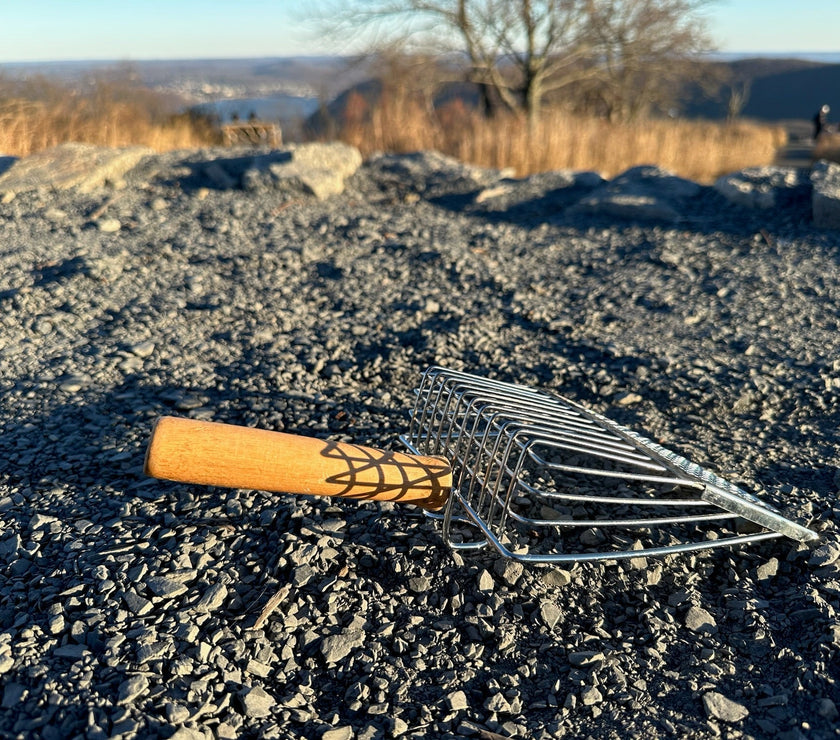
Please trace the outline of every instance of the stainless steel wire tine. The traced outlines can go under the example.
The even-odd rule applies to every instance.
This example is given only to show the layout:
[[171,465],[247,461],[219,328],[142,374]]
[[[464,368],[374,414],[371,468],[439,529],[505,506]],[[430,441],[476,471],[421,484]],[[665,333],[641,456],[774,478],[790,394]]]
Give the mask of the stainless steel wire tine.
[[488,438],[486,433],[479,434],[479,428],[484,420],[481,414],[478,410],[474,417],[465,416],[463,420],[464,427],[460,436],[462,441],[460,448],[459,457],[462,467],[459,477],[459,489],[466,500],[471,500],[475,484],[479,477],[478,466],[481,460],[481,443]]
[[462,397],[465,404],[464,411],[465,423],[471,420],[474,422],[482,418],[484,409],[495,402],[493,398],[484,393],[477,393],[471,388],[468,393],[464,393]]
[[569,401],[571,405],[578,407],[593,418],[612,430],[619,436],[644,449],[655,459],[659,460],[663,466],[677,474],[681,474],[700,481],[705,484],[717,485],[725,490],[762,507],[772,512],[777,513],[775,509],[748,492],[684,457],[633,431],[624,427],[605,417]]
[[429,442],[429,452],[435,454],[442,452],[440,448],[440,439],[439,428],[445,415],[445,406],[451,397],[451,390],[450,383],[446,375],[441,374],[436,379],[434,390],[430,395],[429,409],[425,421],[425,426]]
[[461,497],[456,487],[452,492],[446,504],[442,525],[442,531],[445,542],[454,548],[457,544],[453,542],[451,529],[452,527],[453,512],[456,500],[460,502]]
[[567,528],[578,527],[582,528],[593,527],[654,527],[672,524],[692,524],[704,522],[717,522],[725,520],[738,518],[738,515],[724,510],[713,514],[692,515],[688,514],[668,517],[657,517],[626,519],[535,519],[518,515],[512,508],[507,510],[507,515],[514,521],[521,525],[536,528],[549,526]]
[[[492,517],[493,501],[493,495],[504,469],[503,462],[498,456],[498,451],[504,436],[504,430],[498,419],[501,415],[504,420],[502,412],[490,404],[485,411],[489,410],[493,412],[486,415],[488,429],[495,426],[500,432],[495,435],[492,449],[489,453],[487,468],[490,474],[496,466],[499,471],[493,481],[493,492],[489,488],[491,481],[490,475],[486,476],[484,484],[479,493],[479,502],[478,511],[484,511],[486,496],[490,495],[490,503],[488,507],[488,519]],[[486,441],[489,435],[484,435]]]
[[[488,403],[488,400],[479,395],[472,395],[462,394],[460,400],[464,405],[464,409],[462,419],[461,436],[463,436],[471,419],[472,421],[472,438],[477,433],[477,429],[482,419],[480,408],[484,405]],[[460,438],[459,443],[455,448],[456,458],[467,448],[466,443]]]
[[[476,483],[479,478],[479,472],[478,467],[481,462],[482,446],[490,436],[486,432],[486,423],[481,409],[475,409],[475,415],[472,419],[471,429],[464,428],[463,441],[460,450],[460,455],[462,462],[462,470],[459,479],[459,488],[467,499],[471,501]],[[469,425],[470,417],[464,417],[464,424]],[[479,429],[484,424],[484,431],[479,435]],[[472,474],[467,481],[468,470],[472,470]]]
[[[563,472],[577,473],[604,477],[623,478],[653,483],[672,484],[678,484],[701,491],[705,488],[704,484],[678,470],[673,469],[660,464],[657,458],[651,457],[641,458],[651,462],[645,465],[632,461],[633,467],[650,469],[662,471],[662,474],[652,475],[644,472],[621,470],[614,471],[576,465],[567,465],[561,462],[547,460],[538,453],[531,452],[531,458],[538,464],[546,468]],[[569,448],[564,442],[559,442],[553,438],[547,436],[540,440],[540,447],[552,447],[565,450]]]
[[[486,540],[455,543],[452,537],[452,524],[455,517],[454,513],[456,501],[467,514],[472,509],[466,502],[465,489],[464,483],[468,476],[470,481],[478,479],[478,473],[474,471],[470,476],[470,461],[468,455],[464,453],[461,456],[460,470],[449,501],[445,510],[443,526],[444,538],[450,546],[456,549],[476,549],[484,547],[488,544]],[[467,450],[473,449],[476,432],[475,425],[478,420],[474,419],[473,428],[468,434],[472,436],[470,440],[466,430],[470,420],[469,416],[465,414],[458,418],[453,419],[453,424],[460,425],[461,429],[458,436],[458,442],[465,446]],[[481,531],[474,519],[462,520],[475,529]],[[462,395],[459,391],[459,400]]]
[[628,450],[639,452],[638,445],[632,443],[624,437],[619,435],[611,428],[606,428],[571,407],[567,409],[560,407],[555,407],[556,414],[551,414],[535,405],[534,409],[540,416],[540,420],[544,422],[548,419],[554,421],[561,427],[569,430],[569,433],[578,432],[585,434],[588,438],[609,439],[619,443]]
[[[508,468],[509,483],[503,499],[499,499],[497,503],[501,504],[500,527],[503,527],[508,516],[512,516],[511,504],[514,493],[518,490],[521,484],[521,478],[524,462],[530,455],[530,448],[537,443],[538,438],[534,435],[552,434],[552,430],[546,430],[528,425],[524,425],[518,420],[512,420],[507,424],[506,435],[508,439],[503,458]],[[510,466],[511,452],[517,448],[519,452],[515,464]],[[520,441],[521,436],[525,436],[525,442]],[[537,491],[537,496],[542,497],[541,493]]]
[[[611,454],[623,461],[653,470],[673,472],[655,457],[647,454],[645,450],[637,447],[630,447],[619,438],[597,436],[577,433],[574,429],[560,428],[556,430],[554,448],[586,454],[596,451],[600,451],[600,457]],[[552,461],[534,451],[531,456],[535,463],[551,467],[555,465]]]
[[501,441],[503,437],[507,440],[501,457],[500,464],[508,475],[509,481],[504,501],[499,498],[499,491],[502,475],[498,476],[492,494],[491,502],[488,508],[488,519],[492,521],[492,517],[496,503],[500,504],[499,522],[496,531],[501,532],[505,522],[507,510],[510,504],[512,492],[515,488],[517,477],[521,469],[521,462],[524,451],[520,449],[520,455],[517,461],[516,469],[508,468],[511,450],[518,446],[515,442],[516,433],[515,428],[515,422],[509,420],[502,423],[497,441]]
[[464,395],[459,393],[453,408],[449,416],[449,420],[445,432],[442,429],[443,443],[444,448],[450,455],[452,460],[461,460],[461,452],[464,442],[465,427],[469,420],[469,408],[468,406],[462,410],[466,403],[466,399]]
[[434,376],[433,382],[428,391],[428,400],[423,412],[423,416],[421,420],[421,428],[425,434],[425,441],[424,454],[436,454],[438,451],[435,442],[435,436],[433,432],[433,428],[435,423],[435,414],[437,414],[441,396],[446,389],[445,380],[438,380],[439,376]]
[[510,509],[512,498],[517,487],[517,482],[520,478],[523,463],[528,453],[530,442],[527,442],[523,445],[516,444],[516,439],[519,429],[510,436],[509,447],[518,446],[520,450],[515,467],[511,472],[510,481],[502,508],[503,513],[501,518],[500,527],[503,526],[507,516],[511,514]]
[[441,444],[441,428],[445,424],[447,417],[447,408],[451,401],[452,396],[451,391],[443,380],[437,387],[437,391],[434,400],[431,404],[431,410],[427,422],[427,431],[430,442],[430,452],[434,454],[444,454],[445,450]]
[[[658,499],[638,497],[623,497],[603,496],[596,494],[569,494],[546,490],[541,490],[522,481],[521,474],[525,459],[529,456],[531,448],[543,444],[549,444],[551,440],[532,436],[538,432],[529,427],[517,427],[513,423],[510,428],[510,441],[503,457],[506,461],[510,461],[510,447],[515,445],[521,448],[516,465],[508,468],[507,473],[510,477],[510,485],[503,503],[504,513],[519,521],[527,521],[510,509],[511,496],[515,490],[521,489],[539,498],[553,500],[588,502],[600,505],[631,506],[639,508],[678,506],[682,508],[688,506],[712,506],[710,502],[699,499]],[[722,514],[676,517],[640,520],[633,521],[653,521],[672,522],[703,520],[722,520],[732,516],[724,511]],[[673,484],[694,483],[674,478],[657,477],[655,481]],[[630,480],[647,479],[653,476],[622,476]],[[518,443],[519,436],[525,436],[526,443]],[[592,470],[593,475],[597,475],[603,471]],[[577,522],[573,521],[567,526],[575,526]],[[538,520],[526,519],[536,524]]]
[[[553,431],[549,428],[528,425],[517,428],[513,427],[517,434],[513,439],[519,439],[521,433],[527,435],[525,443],[519,443],[523,448],[524,455],[532,459],[536,458],[531,449],[538,446],[550,446],[567,449],[566,443],[559,443]],[[678,485],[686,480],[678,477],[652,476],[641,473],[635,473],[600,470],[596,468],[586,468],[576,465],[572,471],[599,477],[611,477],[634,481],[643,481]],[[536,495],[552,498],[579,500],[595,500],[594,495],[584,497],[541,490],[522,482],[521,485]],[[606,497],[598,497],[597,501],[614,503],[648,505],[647,500],[640,498],[621,497],[613,500]],[[687,499],[650,501],[650,505],[685,505]],[[543,467],[561,470],[570,466],[547,464]],[[631,463],[640,467],[634,459]],[[698,503],[706,504],[701,499]]]
[[[482,483],[478,491],[477,510],[484,513],[485,509],[485,502],[490,492],[490,488],[498,481],[499,473],[494,474],[494,470],[502,435],[492,435],[488,432],[494,425],[494,416],[498,413],[492,403],[482,408],[481,413],[485,429],[478,451],[479,460],[486,460],[485,467],[486,471],[482,478]],[[487,513],[488,525],[491,520],[491,513],[489,509]],[[471,481],[471,492],[475,485],[475,481]]]
[[525,406],[527,407],[512,408],[512,415],[543,427],[549,427],[553,430],[574,434],[578,437],[583,436],[587,439],[613,443],[618,442],[629,451],[635,449],[625,441],[613,434],[590,424],[586,424],[577,418],[569,418],[559,413],[555,414],[535,406]]
[[[520,412],[520,416],[544,431],[572,437],[572,441],[590,448],[601,445],[625,457],[629,455],[639,460],[644,460],[649,466],[664,470],[669,469],[660,463],[654,466],[650,464],[656,460],[642,449],[612,431],[595,424],[578,424],[576,420],[556,419],[543,413],[538,408],[528,409],[526,413]],[[535,462],[548,463],[544,460],[535,458]],[[588,449],[578,450],[587,453]]]
[[459,408],[462,402],[463,391],[458,381],[451,378],[451,383],[448,385],[446,398],[444,406],[439,412],[440,421],[437,425],[436,437],[439,442],[439,448],[441,452],[449,453],[449,445],[453,426],[457,424],[459,413]]
[[421,448],[425,414],[428,407],[430,389],[433,382],[433,374],[434,368],[429,368],[423,374],[417,392],[417,398],[414,412],[411,418],[411,424],[409,430],[409,438],[414,440],[414,444],[420,454],[426,450]]
[[[463,432],[464,427],[468,423],[471,413],[472,398],[470,390],[460,385],[454,395],[455,401],[454,407],[448,410],[450,421],[444,443],[447,449],[452,449],[453,457],[457,459],[461,447],[460,436]],[[457,437],[453,445],[453,434]],[[455,429],[459,430],[456,436]]]
[[[536,409],[521,410],[511,407],[511,416],[532,425],[534,430],[544,434],[552,434],[557,440],[562,439],[565,444],[557,443],[556,448],[564,447],[569,450],[587,454],[594,454],[604,459],[618,459],[629,464],[644,465],[651,469],[666,470],[665,466],[658,464],[650,457],[620,437],[595,427],[594,431],[598,430],[602,433],[592,435],[587,433],[584,440],[580,439],[581,435],[560,425],[549,424],[552,420]],[[534,460],[543,464],[550,464],[543,460]]]
[[[664,499],[603,496],[595,494],[577,494],[543,490],[520,481],[520,486],[530,494],[550,500],[565,501],[590,501],[603,504],[628,505],[647,507],[671,506],[688,507],[708,507],[714,505],[702,498],[678,499]],[[673,483],[678,484],[682,482],[674,479]],[[594,475],[599,471],[593,471]]]
[[451,528],[452,510],[457,493],[453,489],[446,503],[444,510],[442,522],[442,533],[445,541],[450,545],[451,537],[450,532]]
[[[521,516],[512,510],[510,505],[513,494],[522,485],[521,476],[522,465],[527,456],[530,447],[542,443],[539,439],[529,438],[525,444],[520,446],[520,454],[512,471],[511,481],[505,499],[503,508],[506,515],[521,523],[536,526],[556,525],[562,526],[639,526],[704,521],[717,521],[734,518],[735,514],[722,510],[715,514],[641,518],[629,520],[539,520]],[[574,494],[558,494],[537,491],[537,496],[567,500],[588,501],[599,505],[608,504],[643,507],[650,506],[683,506],[687,503],[682,500],[651,500],[627,497],[605,497],[596,495]],[[516,436],[522,434],[529,435],[530,429],[517,429],[510,440],[513,445]],[[695,503],[709,506],[707,502],[700,500]]]
[[666,469],[649,457],[636,454],[628,454],[624,451],[620,452],[606,444],[599,447],[594,444],[574,439],[569,432],[556,435],[554,447],[570,452],[589,455],[604,460],[609,460],[646,468],[650,470],[661,470]]
[[[536,398],[530,393],[514,399],[508,394],[493,394],[500,404],[510,409],[511,413],[524,416],[528,412],[529,417],[544,424],[549,420],[560,426],[569,426],[574,429],[586,432],[590,438],[594,435],[600,438],[609,438],[617,441],[626,446],[628,450],[638,450],[626,440],[581,415],[577,410],[554,403],[550,408],[545,405],[546,398]],[[546,397],[550,400],[556,400],[550,397]]]
[[[599,470],[594,468],[553,463],[546,463],[547,467],[562,472],[600,477],[639,481],[655,484],[673,485],[700,491],[704,490],[704,485],[698,481],[687,477],[682,477],[659,475],[652,475],[622,471]],[[681,503],[691,502],[691,499],[679,499]],[[697,499],[697,503],[705,503],[701,499]]]
[[515,413],[521,408],[520,404],[515,403],[513,399],[496,391],[490,392],[473,389],[471,389],[471,397],[489,403],[493,403],[501,407],[507,408],[511,413]]

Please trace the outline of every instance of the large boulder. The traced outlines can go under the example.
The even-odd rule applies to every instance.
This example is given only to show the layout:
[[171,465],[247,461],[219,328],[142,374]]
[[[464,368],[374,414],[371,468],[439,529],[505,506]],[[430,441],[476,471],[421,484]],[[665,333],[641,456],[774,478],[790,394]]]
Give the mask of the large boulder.
[[355,173],[362,164],[362,156],[357,148],[339,142],[312,143],[293,146],[289,148],[291,159],[287,162],[276,162],[270,165],[269,169],[278,188],[298,189],[316,196],[321,199],[343,192],[346,179]]
[[810,178],[813,187],[812,200],[812,213],[815,225],[822,228],[840,229],[840,165],[822,160],[814,165],[811,171]]
[[145,157],[153,153],[151,149],[139,146],[112,148],[72,142],[59,145],[15,161],[0,177],[0,194],[6,196],[11,193],[25,192],[44,188],[62,190],[73,188],[83,193],[90,192],[107,184],[120,182],[126,173],[133,168]]
[[[257,190],[263,188],[273,188],[292,194],[298,193],[312,195],[319,199],[343,193],[347,179],[355,173],[362,164],[362,158],[358,149],[340,142],[299,144],[252,157],[241,174],[241,185],[247,190]],[[226,168],[239,181],[239,173],[234,173],[235,167],[226,162]]]
[[801,170],[793,167],[777,166],[765,166],[748,168],[722,176],[714,184],[715,190],[730,202],[741,207],[760,209],[768,209],[780,206],[791,200],[799,189],[808,184]]
[[645,165],[631,168],[592,192],[569,210],[571,214],[599,215],[637,220],[653,220],[674,222],[681,219],[680,203],[701,193],[701,186],[661,168]]

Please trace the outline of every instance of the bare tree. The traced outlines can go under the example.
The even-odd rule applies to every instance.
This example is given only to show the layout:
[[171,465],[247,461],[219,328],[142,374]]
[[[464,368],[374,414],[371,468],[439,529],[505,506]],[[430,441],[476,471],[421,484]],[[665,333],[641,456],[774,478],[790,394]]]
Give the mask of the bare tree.
[[590,50],[584,32],[586,28],[585,3],[580,0],[359,0],[347,7],[343,29],[378,26],[377,41],[392,44],[396,36],[402,35],[402,48],[410,51],[435,49],[439,52],[457,52],[467,57],[467,78],[478,86],[486,112],[491,115],[498,106],[514,112],[525,112],[532,120],[538,116],[546,94],[593,74],[583,62]]
[[591,45],[586,34],[586,18],[581,0],[521,0],[515,3],[508,0],[456,0],[457,10],[455,26],[465,43],[471,67],[471,80],[492,89],[507,108],[515,111],[524,110],[532,122],[539,117],[545,96],[591,75],[591,67],[583,63],[591,53]]
[[710,0],[588,0],[586,12],[590,39],[597,52],[598,68],[597,88],[603,114],[611,120],[625,120],[647,114],[654,108],[668,109],[684,83],[697,75],[698,67],[696,61],[701,53],[710,50],[710,41],[698,10]]
[[708,46],[704,25],[697,11],[710,0],[359,0],[346,6],[345,29],[357,29],[379,23],[380,37],[392,43],[401,34],[400,48],[459,52],[466,57],[468,79],[478,86],[487,113],[498,107],[525,114],[533,123],[539,116],[547,96],[557,98],[564,91],[593,102],[610,119],[627,118],[649,110],[672,94],[675,82],[686,76],[690,59]]
[[751,84],[751,80],[747,79],[740,82],[741,83],[733,82],[729,88],[729,95],[727,101],[727,121],[731,122],[737,120],[741,115],[745,106],[749,99]]

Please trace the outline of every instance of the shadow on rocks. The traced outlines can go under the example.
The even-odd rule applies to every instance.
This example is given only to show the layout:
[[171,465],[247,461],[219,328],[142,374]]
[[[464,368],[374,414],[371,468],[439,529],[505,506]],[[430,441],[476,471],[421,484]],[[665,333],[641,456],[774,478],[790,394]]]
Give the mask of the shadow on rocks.
[[293,159],[290,151],[272,150],[271,151],[206,158],[192,158],[172,163],[166,168],[159,171],[156,176],[160,182],[167,185],[179,185],[184,191],[191,192],[203,188],[214,190],[252,189],[263,183],[262,179],[268,178],[271,165],[289,163]]
[[7,171],[11,168],[18,159],[17,157],[11,156],[0,156],[0,175],[4,174]]
[[[635,167],[611,180],[605,180],[595,173],[558,171],[538,174],[521,179],[501,179],[484,187],[454,188],[449,192],[424,195],[433,203],[450,211],[467,214],[494,223],[508,223],[525,228],[536,228],[544,224],[563,227],[617,229],[649,227],[689,229],[698,234],[726,234],[736,237],[749,237],[783,230],[795,232],[814,228],[811,210],[812,185],[803,176],[795,185],[776,188],[766,194],[773,207],[759,207],[764,201],[741,202],[720,193],[716,187],[700,185],[653,167]],[[751,185],[757,192],[761,183]]]

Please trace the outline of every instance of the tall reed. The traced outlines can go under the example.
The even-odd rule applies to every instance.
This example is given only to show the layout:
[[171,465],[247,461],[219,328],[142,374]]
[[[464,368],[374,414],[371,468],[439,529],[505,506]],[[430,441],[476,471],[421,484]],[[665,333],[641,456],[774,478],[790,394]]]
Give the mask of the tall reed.
[[813,151],[812,158],[816,160],[824,159],[833,162],[840,163],[840,133],[822,133],[815,144]]
[[174,114],[168,111],[166,102],[152,91],[125,84],[97,81],[81,92],[42,79],[27,83],[0,81],[0,155],[24,156],[58,144],[70,141],[110,146],[144,145],[158,151],[202,146],[218,142],[218,133],[210,121],[185,114]]
[[[467,162],[488,167],[513,169],[518,176],[559,169],[594,170],[609,177],[637,164],[655,164],[702,183],[743,167],[771,163],[786,137],[782,128],[744,122],[719,123],[664,119],[612,125],[600,118],[572,115],[559,109],[547,109],[536,123],[508,113],[486,119],[457,100],[437,109],[413,95],[393,91],[385,93],[372,108],[360,95],[351,95],[341,120],[337,122],[339,138],[358,147],[365,156],[377,151],[401,152],[434,149]],[[169,113],[163,96],[126,82],[98,80],[80,92],[41,79],[23,85],[0,80],[0,154],[23,156],[69,140],[110,146],[145,145],[159,151],[219,144],[219,129],[206,119]]]
[[359,147],[364,154],[380,151],[401,152],[426,149],[435,149],[464,161],[487,167],[512,168],[518,176],[559,169],[594,170],[609,177],[638,164],[655,164],[695,181],[708,182],[723,174],[749,166],[770,164],[787,139],[783,128],[744,122],[724,123],[666,119],[656,119],[613,125],[600,118],[571,115],[559,109],[548,109],[535,123],[517,115],[503,114],[487,119],[457,101],[433,112],[416,100],[384,98],[364,116],[355,115],[340,126],[340,138]]

